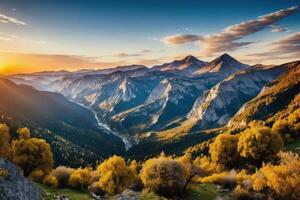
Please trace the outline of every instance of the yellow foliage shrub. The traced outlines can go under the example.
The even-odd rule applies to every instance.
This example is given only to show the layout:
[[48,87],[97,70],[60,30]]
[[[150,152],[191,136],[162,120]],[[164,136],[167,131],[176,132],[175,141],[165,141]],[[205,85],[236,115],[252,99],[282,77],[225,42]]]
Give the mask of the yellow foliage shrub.
[[35,169],[35,170],[31,172],[29,176],[31,180],[35,181],[36,182],[42,182],[45,175],[45,174],[42,170],[38,169]]
[[132,183],[136,175],[134,173],[132,169],[127,166],[125,160],[121,157],[117,156],[113,156],[106,160],[101,164],[98,166],[97,171],[98,171],[100,175],[99,186],[101,188],[105,191],[110,194],[116,194],[121,192]]
[[272,192],[275,198],[281,199],[285,199],[296,200],[300,199],[300,162],[299,155],[293,154],[285,154],[285,156],[290,158],[284,158],[279,165],[273,165],[269,164],[262,167],[253,177],[253,189],[257,191],[261,191],[267,189]]
[[211,162],[209,158],[206,156],[201,156],[197,157],[194,161],[194,162],[206,176],[210,175],[218,171],[220,171],[219,168],[216,163]]
[[7,158],[5,159],[10,159],[11,157],[10,139],[9,127],[5,124],[0,124],[0,157]]
[[222,167],[222,170],[228,169],[232,169],[236,167],[237,167],[239,159],[239,153],[237,152],[237,148],[238,138],[236,135],[232,135],[228,133],[224,133],[217,136],[212,144],[210,145],[209,152],[211,156],[211,160]]
[[275,158],[277,153],[283,148],[283,141],[280,135],[269,128],[257,126],[257,127],[252,126],[241,133],[239,139],[238,143],[238,147],[237,149],[240,154],[241,157],[245,158],[250,159],[255,163],[257,167],[261,166],[263,162],[267,162],[271,161]]
[[69,185],[73,188],[80,189],[87,188],[89,184],[89,182],[91,175],[92,169],[87,167],[85,168],[79,168],[74,171],[71,175],[69,179]]
[[186,169],[182,163],[177,160],[175,160],[170,157],[166,157],[161,155],[160,157],[150,159],[145,162],[142,169],[141,176],[142,181],[145,186],[151,190],[163,196],[168,197],[172,197],[181,194],[186,183],[187,179],[187,173]]
[[56,188],[58,186],[58,182],[55,176],[49,175],[48,175],[44,178],[43,183],[49,187]]
[[228,188],[232,188],[238,184],[241,185],[245,185],[243,186],[248,187],[250,186],[251,176],[246,173],[247,172],[243,170],[239,172],[234,171],[236,170],[231,170],[230,172],[226,171],[219,173],[215,173],[209,176],[201,178],[200,177],[197,181],[201,183],[213,183],[221,185]]

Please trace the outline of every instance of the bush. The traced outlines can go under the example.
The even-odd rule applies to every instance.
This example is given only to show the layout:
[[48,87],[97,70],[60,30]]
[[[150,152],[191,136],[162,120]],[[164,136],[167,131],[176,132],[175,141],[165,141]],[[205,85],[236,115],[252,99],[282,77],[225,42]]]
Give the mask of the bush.
[[56,169],[52,170],[50,174],[53,176],[55,176],[58,182],[58,187],[63,188],[67,187],[69,182],[69,179],[71,175],[75,170],[75,169],[67,167],[61,166],[57,167]]
[[54,188],[57,188],[58,184],[58,182],[55,176],[49,175],[48,175],[44,178],[43,182],[46,186]]
[[233,169],[231,172],[228,172],[216,173],[210,176],[205,177],[201,179],[199,179],[201,183],[212,183],[216,184],[221,185],[225,188],[229,188],[231,189],[235,187],[237,183],[236,177],[236,173]]
[[31,180],[35,181],[36,182],[42,182],[45,175],[43,171],[38,169],[37,169],[33,171],[32,171],[29,176]]
[[253,186],[252,186],[255,191],[269,191],[277,199],[285,199],[296,200],[300,199],[300,160],[298,155],[290,153],[291,154],[285,154],[285,158],[281,160],[280,165],[273,165],[269,164],[262,167],[257,173],[253,175]]
[[217,169],[218,167],[216,163],[212,162],[208,156],[202,156],[204,155],[197,157],[194,161],[195,165],[197,165],[200,169],[203,174],[207,176],[217,172],[218,171]]
[[0,124],[0,157],[2,157],[6,159],[10,159],[11,157],[11,153],[10,142],[10,138],[9,127],[5,124]]
[[242,132],[239,138],[237,151],[241,154],[239,155],[244,158],[249,159],[259,168],[260,168],[263,162],[268,162],[272,161],[276,158],[276,154],[283,148],[283,141],[280,135],[269,128],[265,127],[261,127],[257,126],[258,127],[251,127]]
[[251,193],[247,190],[239,185],[233,190],[233,191],[231,195],[233,200],[254,200]]
[[225,133],[217,136],[212,144],[210,145],[209,152],[211,156],[211,160],[217,164],[221,167],[221,171],[225,169],[232,169],[238,167],[239,157],[239,152],[238,154],[237,149],[238,137],[235,135],[230,135],[229,133]]
[[100,175],[99,186],[105,191],[110,194],[116,194],[121,192],[131,185],[135,179],[136,175],[133,170],[126,165],[125,160],[121,157],[117,156],[113,156],[106,160],[101,164],[98,166],[97,171],[98,171]]
[[156,192],[156,193],[166,197],[173,197],[177,195],[181,195],[184,187],[187,180],[187,173],[185,168],[182,163],[169,157],[161,156],[160,157],[147,160],[144,164],[142,169],[141,178],[144,185],[152,191]]
[[79,168],[74,171],[71,175],[69,179],[69,184],[72,188],[79,189],[83,189],[88,187],[90,178],[91,176],[91,172],[92,172],[91,168],[85,167],[87,168]]

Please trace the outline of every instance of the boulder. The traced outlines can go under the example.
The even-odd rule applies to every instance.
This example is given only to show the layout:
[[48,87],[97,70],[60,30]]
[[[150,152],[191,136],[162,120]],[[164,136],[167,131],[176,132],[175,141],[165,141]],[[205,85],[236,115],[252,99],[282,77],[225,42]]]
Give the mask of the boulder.
[[140,193],[129,189],[124,190],[121,194],[119,194],[117,195],[112,198],[114,200],[139,200],[140,198]]

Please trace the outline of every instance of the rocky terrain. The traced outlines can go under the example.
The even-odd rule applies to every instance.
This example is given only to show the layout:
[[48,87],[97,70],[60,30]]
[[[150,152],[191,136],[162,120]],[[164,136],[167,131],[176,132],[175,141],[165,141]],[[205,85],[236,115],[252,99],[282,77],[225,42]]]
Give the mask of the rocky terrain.
[[17,167],[8,161],[1,158],[0,159],[0,199],[7,200],[41,200],[42,198],[41,192],[37,186],[32,182],[23,176],[22,173],[21,169]]

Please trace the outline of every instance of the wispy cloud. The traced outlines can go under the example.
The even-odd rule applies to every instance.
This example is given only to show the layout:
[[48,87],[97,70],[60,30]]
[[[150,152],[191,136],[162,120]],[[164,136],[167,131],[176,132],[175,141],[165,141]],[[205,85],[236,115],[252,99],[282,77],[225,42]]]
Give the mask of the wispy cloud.
[[164,52],[164,50],[154,50],[148,49],[145,49],[141,50],[135,53],[127,53],[123,52],[111,55],[109,55],[109,56],[121,58],[135,57],[139,57],[144,56],[147,54],[159,52]]
[[142,54],[138,53],[119,53],[112,56],[124,58],[127,57],[135,57],[142,56]]
[[15,35],[5,33],[1,32],[0,33],[0,40],[10,42],[14,42],[29,43],[39,45],[44,45],[48,43],[45,41],[38,40],[24,39],[20,38]]
[[272,32],[287,32],[290,30],[287,28],[282,26],[272,25],[271,24]]
[[190,34],[175,34],[177,35],[168,36],[162,39],[162,41],[166,44],[175,45],[191,42],[202,40],[204,38],[200,35]]
[[7,34],[0,32],[0,40],[8,41],[11,42],[16,40],[17,36],[9,34]]
[[0,22],[3,23],[7,23],[5,24],[10,23],[17,25],[21,25],[24,26],[28,24],[26,23],[25,22],[20,20],[13,17],[8,16],[4,14],[1,14],[0,12]]
[[252,54],[247,55],[250,56],[257,58],[269,58],[279,57],[279,58],[283,57],[288,58],[286,57],[295,58],[300,58],[300,32],[298,32],[287,36],[276,42],[274,42],[268,45],[270,47],[267,52],[258,53]]
[[24,40],[24,42],[26,42],[39,45],[44,45],[48,43],[46,41],[32,40]]
[[179,34],[163,38],[162,41],[167,44],[181,44],[189,42],[199,42],[201,49],[201,54],[204,56],[213,56],[218,53],[226,51],[233,51],[239,48],[247,46],[253,43],[252,41],[241,42],[237,41],[251,34],[258,32],[271,25],[283,18],[297,11],[299,6],[294,6],[289,8],[280,10],[266,15],[261,16],[254,20],[251,20],[230,26],[224,29],[222,32],[218,33],[204,35],[190,34]]

